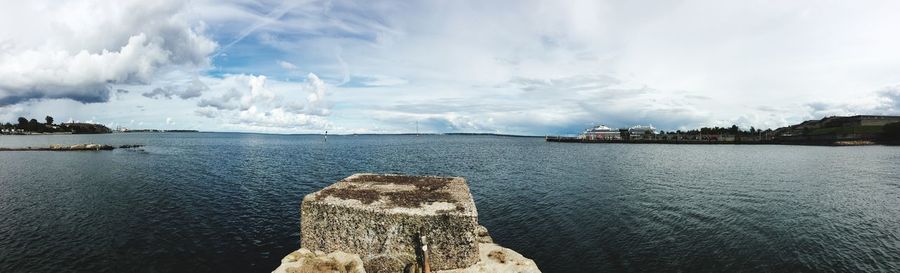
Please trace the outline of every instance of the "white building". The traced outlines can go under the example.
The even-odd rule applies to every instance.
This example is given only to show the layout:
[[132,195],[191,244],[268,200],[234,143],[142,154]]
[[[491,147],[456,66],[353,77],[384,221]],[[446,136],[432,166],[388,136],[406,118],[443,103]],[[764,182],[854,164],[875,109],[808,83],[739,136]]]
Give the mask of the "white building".
[[608,127],[604,125],[598,125],[585,130],[578,138],[588,140],[621,140],[621,135],[619,130]]
[[637,125],[629,128],[628,131],[631,139],[642,139],[647,135],[656,135],[658,132],[654,126],[650,125]]

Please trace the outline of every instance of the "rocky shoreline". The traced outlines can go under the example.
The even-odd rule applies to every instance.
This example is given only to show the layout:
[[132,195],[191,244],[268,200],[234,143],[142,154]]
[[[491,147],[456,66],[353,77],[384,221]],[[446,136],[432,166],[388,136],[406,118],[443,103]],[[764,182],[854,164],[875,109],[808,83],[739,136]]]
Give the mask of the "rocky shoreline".
[[107,151],[117,149],[126,149],[139,148],[145,146],[140,144],[129,144],[116,146],[103,144],[79,144],[69,145],[53,144],[47,147],[34,147],[12,148],[0,148],[0,151]]

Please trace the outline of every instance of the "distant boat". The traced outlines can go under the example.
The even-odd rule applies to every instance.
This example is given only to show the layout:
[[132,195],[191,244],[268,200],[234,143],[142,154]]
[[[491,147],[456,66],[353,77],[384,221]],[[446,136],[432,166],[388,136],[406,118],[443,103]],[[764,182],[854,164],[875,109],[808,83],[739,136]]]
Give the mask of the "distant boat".
[[579,139],[596,140],[621,140],[621,135],[618,129],[613,129],[605,125],[598,125],[587,129],[578,136]]

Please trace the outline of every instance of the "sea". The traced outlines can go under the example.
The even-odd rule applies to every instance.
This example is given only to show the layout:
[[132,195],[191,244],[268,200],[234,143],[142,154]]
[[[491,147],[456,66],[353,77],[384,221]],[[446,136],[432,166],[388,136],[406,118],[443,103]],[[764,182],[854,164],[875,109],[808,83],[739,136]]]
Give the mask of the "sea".
[[466,177],[474,197],[480,223],[487,227],[496,242],[534,260],[543,272],[900,272],[900,147],[877,146],[837,147],[770,145],[702,145],[546,143],[542,138],[468,135],[383,135],[329,136],[226,133],[135,133],[96,135],[0,136],[0,147],[47,146],[51,144],[99,143],[104,144],[145,144],[145,148],[92,152],[0,152],[0,272],[272,272],[283,256],[299,248],[300,204],[303,196],[350,175],[362,172]]

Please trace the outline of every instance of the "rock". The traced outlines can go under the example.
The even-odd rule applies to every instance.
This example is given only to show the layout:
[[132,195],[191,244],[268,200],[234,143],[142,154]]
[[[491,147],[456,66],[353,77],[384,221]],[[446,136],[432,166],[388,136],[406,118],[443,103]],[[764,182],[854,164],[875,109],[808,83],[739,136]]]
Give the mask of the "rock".
[[383,255],[379,256],[370,256],[364,259],[364,266],[367,273],[390,273],[403,272],[396,269],[401,269],[408,267],[409,264],[416,264],[416,260],[415,256],[409,255],[394,255],[392,256]]
[[356,174],[314,193],[305,196],[301,206],[301,247],[311,250],[329,252],[340,251],[359,254],[366,264],[366,270],[370,272],[402,272],[407,264],[414,263],[420,244],[417,239],[422,235],[426,236],[428,241],[431,269],[436,270],[470,267],[479,261],[478,243],[476,239],[477,213],[473,200],[464,179],[459,177],[434,177],[368,174]]
[[366,273],[363,267],[363,263],[359,256],[355,254],[350,254],[338,251],[326,254],[321,253],[321,255],[302,248],[290,254],[282,259],[282,264],[272,273]]
[[282,259],[282,263],[293,262],[295,262],[302,258],[311,258],[316,256],[316,254],[306,249],[301,249],[299,250],[291,253],[286,256]]
[[[0,151],[98,151],[105,150],[103,151],[113,150],[117,148],[111,145],[99,144],[78,144],[70,145],[52,144],[47,147],[35,147],[13,148],[4,148],[0,147]],[[130,148],[141,147],[144,145],[123,145],[119,148]]]
[[141,144],[127,144],[125,145],[120,145],[119,148],[126,149],[135,148],[139,148],[145,146]]
[[435,273],[540,273],[539,269],[533,261],[512,250],[490,243],[481,243],[479,246],[479,255],[480,261],[474,265],[466,268],[438,271]]
[[480,243],[493,243],[493,241],[491,237],[488,232],[487,228],[481,225],[478,225],[475,230],[477,241]]

